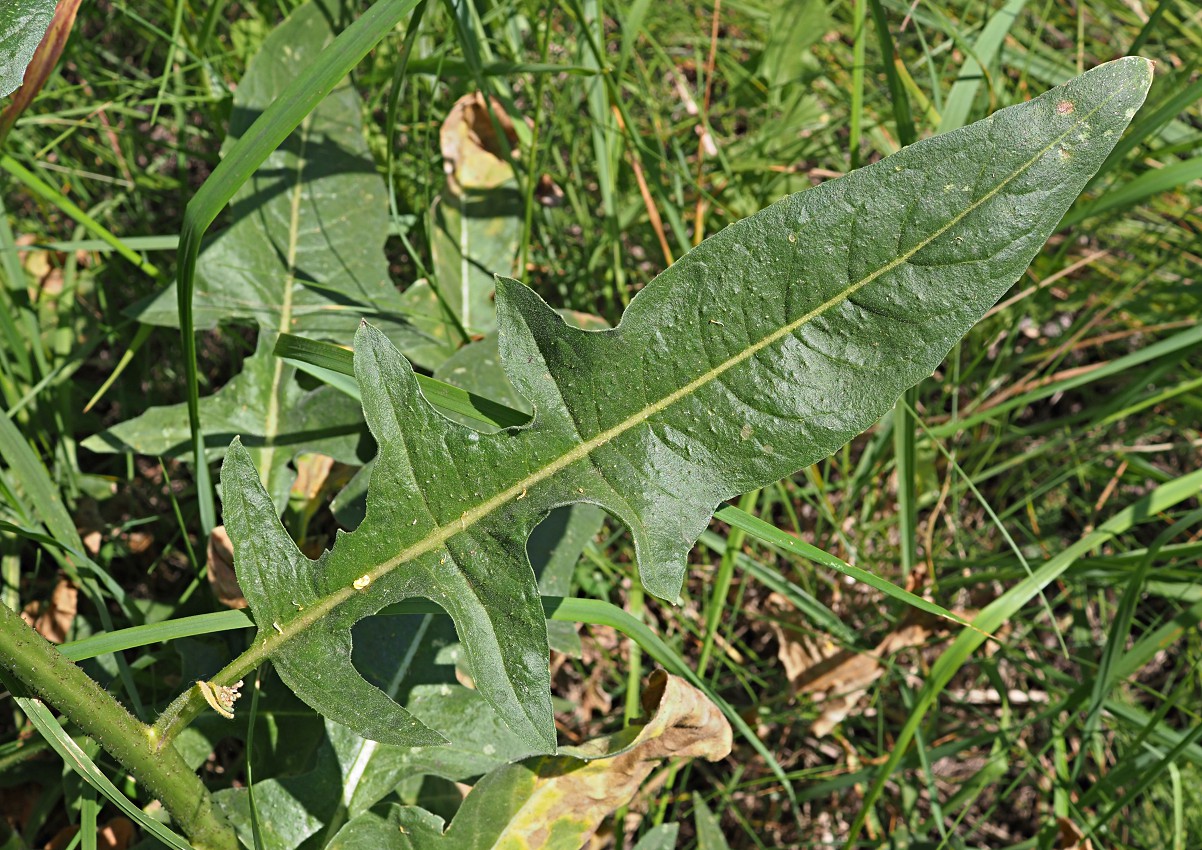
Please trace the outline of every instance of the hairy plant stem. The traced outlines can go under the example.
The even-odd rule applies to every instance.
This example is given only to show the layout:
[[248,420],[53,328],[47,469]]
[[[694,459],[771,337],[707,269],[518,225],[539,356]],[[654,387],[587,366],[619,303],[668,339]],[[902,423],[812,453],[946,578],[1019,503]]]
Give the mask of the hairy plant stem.
[[152,729],[136,719],[110,694],[28,625],[7,606],[0,604],[0,664],[42,699],[61,712],[73,723],[99,744],[160,800],[197,850],[236,850],[238,843],[233,829],[216,807],[207,789],[173,746],[159,747]]

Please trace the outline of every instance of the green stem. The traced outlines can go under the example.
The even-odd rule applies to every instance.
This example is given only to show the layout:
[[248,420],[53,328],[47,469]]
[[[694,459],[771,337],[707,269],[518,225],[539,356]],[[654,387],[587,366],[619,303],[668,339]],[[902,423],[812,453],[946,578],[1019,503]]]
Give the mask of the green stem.
[[207,789],[173,747],[158,748],[151,728],[136,720],[118,701],[6,606],[0,604],[0,664],[97,742],[125,767],[157,797],[198,850],[236,850],[238,843],[234,831],[217,809]]

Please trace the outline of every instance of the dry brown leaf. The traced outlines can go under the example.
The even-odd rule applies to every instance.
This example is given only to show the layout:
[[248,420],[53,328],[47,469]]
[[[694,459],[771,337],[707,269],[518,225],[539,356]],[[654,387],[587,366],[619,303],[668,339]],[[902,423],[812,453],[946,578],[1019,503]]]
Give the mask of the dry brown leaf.
[[209,537],[207,553],[207,572],[212,589],[220,602],[230,608],[245,608],[248,604],[240,589],[233,565],[233,553],[231,541],[223,526],[214,527]]
[[79,500],[74,513],[75,524],[82,540],[86,551],[94,557],[98,554],[105,540],[107,530],[109,526],[100,511],[99,503],[91,497],[86,497]]
[[[467,191],[498,188],[514,178],[514,170],[508,154],[516,148],[517,138],[512,123],[499,101],[493,99],[491,103],[492,116],[481,93],[472,93],[462,97],[455,103],[440,129],[440,145],[449,186],[458,195]],[[497,132],[498,128],[505,134],[504,146]]]
[[[652,674],[642,696],[644,711],[649,715],[645,721],[613,735],[593,739],[580,746],[561,748],[561,755],[535,758],[502,767],[485,777],[468,796],[445,838],[450,847],[457,829],[469,833],[476,829],[501,830],[507,848],[552,848],[585,846],[602,821],[614,810],[628,803],[662,759],[673,757],[700,757],[716,762],[731,753],[732,729],[719,709],[699,691],[681,679],[658,670]],[[497,804],[507,800],[504,823]]]
[[1057,820],[1058,838],[1057,850],[1093,850],[1091,841],[1072,820],[1060,816]]
[[[98,830],[96,845],[99,850],[126,850],[132,843],[135,833],[134,824],[125,817],[119,817],[111,820]],[[45,846],[45,850],[61,850],[69,845],[79,829],[79,825],[69,825],[62,828]]]
[[29,603],[22,612],[22,618],[47,640],[53,643],[60,644],[66,642],[72,624],[78,610],[78,590],[71,582],[61,578],[55,587],[48,605],[43,606],[40,602]]
[[129,532],[126,536],[126,542],[129,548],[130,554],[139,555],[148,551],[154,542],[154,535],[137,529]]
[[[458,196],[473,191],[496,189],[514,179],[513,157],[518,147],[518,138],[511,119],[498,99],[491,99],[491,114],[483,95],[477,92],[466,95],[456,101],[440,129],[440,144],[449,189]],[[536,187],[536,198],[544,205],[556,204],[563,196],[563,191],[546,175],[542,175]],[[504,137],[503,144],[498,129]]]
[[[825,635],[814,637],[787,625],[793,614],[792,606],[779,594],[771,594],[767,608],[775,618],[770,624],[779,641],[778,654],[794,692],[807,695],[822,703],[822,713],[810,729],[816,737],[823,737],[839,724],[858,704],[869,688],[885,671],[882,660],[904,649],[924,645],[934,634],[948,627],[947,621],[914,611],[892,632],[870,651],[863,653],[841,648]],[[959,612],[958,616],[971,620],[971,613]]]
[[104,850],[126,850],[132,843],[135,836],[135,829],[132,821],[122,817],[118,817],[111,820],[102,827],[98,835],[98,847]]
[[291,499],[313,502],[319,498],[329,478],[335,462],[333,458],[320,453],[306,452],[298,456],[294,462],[297,474],[291,489]]
[[94,557],[99,553],[104,538],[102,532],[95,529],[85,531],[82,536],[82,541],[87,552]]
[[[33,280],[28,292],[31,300],[36,301],[43,295],[53,297],[61,294],[64,284],[63,267],[69,257],[66,253],[33,247],[38,243],[37,237],[27,233],[14,239],[16,245],[23,250],[18,250],[18,258],[23,268]],[[84,252],[76,251],[75,256],[77,264],[81,266],[87,265],[90,256]]]

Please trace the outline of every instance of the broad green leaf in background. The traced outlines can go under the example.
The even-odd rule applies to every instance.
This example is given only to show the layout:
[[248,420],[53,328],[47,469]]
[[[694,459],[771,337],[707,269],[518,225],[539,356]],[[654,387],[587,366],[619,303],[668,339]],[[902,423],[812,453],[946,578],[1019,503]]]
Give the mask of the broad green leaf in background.
[[421,810],[396,808],[385,818],[373,815],[350,824],[332,841],[331,848],[366,847],[369,835],[380,850],[524,850],[531,848],[574,850],[586,845],[601,821],[628,801],[663,758],[705,758],[714,762],[725,757],[731,749],[731,730],[719,710],[698,691],[680,679],[659,671],[653,674],[642,698],[647,720],[610,736],[588,741],[568,755],[537,757],[498,767],[476,783],[444,833],[440,820]]
[[501,356],[509,378],[536,411],[531,424],[486,435],[442,418],[422,397],[409,364],[381,332],[365,324],[356,334],[354,363],[367,421],[380,447],[363,523],[314,563],[301,554],[285,532],[244,448],[232,445],[223,469],[226,526],[234,545],[239,579],[260,630],[253,648],[221,673],[220,682],[236,680],[268,656],[303,701],[365,737],[405,746],[442,740],[353,670],[350,657],[352,623],[404,598],[426,596],[453,618],[478,689],[525,744],[554,751],[545,621],[524,545],[531,530],[553,507],[587,501],[605,508],[632,530],[642,580],[652,593],[672,601],[681,589],[687,553],[722,500],[776,480],[827,455],[883,415],[903,390],[931,373],[950,348],[1019,277],[1079,191],[1108,154],[1144,97],[1152,75],[1149,61],[1129,57],[1099,67],[1061,87],[956,132],[915,143],[892,157],[782,201],[706,240],[637,295],[614,330],[591,332],[572,328],[532,292],[513,280],[497,285]]
[[[430,337],[404,318],[401,297],[390,282],[383,246],[387,236],[386,193],[362,134],[361,99],[347,80],[327,97],[233,197],[232,224],[205,247],[198,261],[194,309],[197,328],[211,328],[230,321],[256,322],[260,336],[257,353],[244,362],[244,372],[201,404],[206,445],[215,447],[209,459],[220,458],[232,435],[242,435],[278,508],[284,510],[293,476],[288,463],[301,451],[317,451],[348,463],[363,464],[370,456],[370,439],[361,444],[362,418],[356,405],[327,389],[307,396],[296,381],[296,370],[270,353],[278,333],[345,340],[365,314],[381,324],[393,340],[412,353]],[[267,37],[236,90],[227,149],[287,84],[332,38],[333,2],[305,3]],[[177,454],[187,451],[190,436],[184,404],[154,408],[84,442],[93,451],[132,451],[148,454]],[[172,285],[140,308],[139,320],[154,324],[178,326],[177,293]]]
[[759,65],[759,73],[773,89],[798,83],[807,64],[814,60],[808,54],[808,48],[823,37],[834,25],[823,0],[802,0],[795,3],[782,3],[774,6],[767,29],[767,38]]
[[[270,354],[278,333],[345,340],[363,316],[373,317],[405,351],[417,350],[430,336],[405,318],[401,297],[390,281],[383,246],[387,236],[386,193],[363,138],[360,99],[348,80],[329,95],[233,197],[230,226],[207,244],[199,259],[194,305],[197,328],[211,328],[230,321],[254,322],[259,328],[258,351],[244,362],[244,372],[201,404],[207,445],[224,444],[236,433],[253,449],[264,481],[282,511],[292,478],[287,464],[299,451],[317,451],[351,463],[362,463],[371,456],[354,454],[363,422],[355,404],[327,390],[307,397],[296,381],[296,370]],[[236,90],[227,149],[333,37],[331,1],[304,4],[267,37]],[[187,418],[182,405],[156,408],[86,441],[91,450],[173,454],[187,450]],[[178,327],[177,294],[173,285],[139,308],[140,321]]]
[[0,97],[7,96],[21,85],[25,71],[52,18],[56,4],[55,0],[5,0],[0,5]]
[[431,239],[431,249],[439,288],[446,302],[459,317],[466,331],[473,335],[491,332],[496,326],[496,313],[493,302],[496,273],[510,274],[519,245],[521,229],[521,198],[514,184],[490,191],[480,191],[468,196],[445,190],[430,212],[435,227]]
[[[288,465],[300,451],[316,451],[348,464],[361,465],[371,458],[376,447],[366,431],[359,407],[335,388],[324,386],[307,392],[295,380],[296,369],[273,355],[265,334],[261,335],[257,352],[243,362],[242,371],[216,393],[201,399],[200,408],[205,426],[206,453],[209,460],[221,458],[233,436],[240,436],[250,451],[264,483],[281,512],[287,502],[294,475]],[[95,452],[123,451],[149,455],[190,454],[191,446],[186,407],[184,403],[150,408],[139,416],[85,439],[83,446]]]
[[674,823],[659,825],[647,831],[635,846],[633,850],[672,850],[676,847],[679,829],[679,825]]

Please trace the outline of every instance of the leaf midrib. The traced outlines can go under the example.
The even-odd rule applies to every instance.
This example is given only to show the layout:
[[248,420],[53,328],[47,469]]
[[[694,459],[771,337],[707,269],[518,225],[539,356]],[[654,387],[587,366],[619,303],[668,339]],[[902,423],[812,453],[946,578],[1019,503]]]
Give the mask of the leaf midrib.
[[466,198],[462,195],[456,195],[457,208],[456,213],[459,223],[458,245],[459,261],[459,295],[462,324],[465,329],[470,329],[474,327],[474,317],[471,312],[470,264],[468,255],[469,247],[469,239],[467,221]]
[[[300,146],[297,155],[296,175],[290,198],[290,214],[283,297],[276,337],[290,330],[292,318],[293,290],[295,282],[295,266],[299,234],[299,219],[304,175],[307,162],[305,157],[313,112],[302,121],[300,128]],[[268,406],[265,424],[265,442],[262,450],[264,485],[271,494],[275,467],[275,440],[279,427],[280,397],[286,361],[276,356],[273,366],[273,375],[268,400]]]
[[994,197],[1048,154],[1096,113],[1122,93],[1117,89],[1088,112],[1084,113],[1066,129],[994,187],[904,253],[845,288],[813,309],[762,338],[673,392],[628,417],[616,425],[577,445],[543,467],[465,512],[453,524],[436,526],[428,535],[363,574],[370,582],[360,590],[350,586],[343,587],[314,602],[278,628],[270,624],[260,624],[260,641],[221,672],[220,681],[235,681],[263,660],[271,656],[294,637],[321,620],[353,595],[370,591],[371,584],[398,567],[438,548],[454,536],[467,530],[525,491],[586,457],[594,451],[700,389],[723,374],[788,336],[838,304],[842,303],[882,276],[903,265]]

